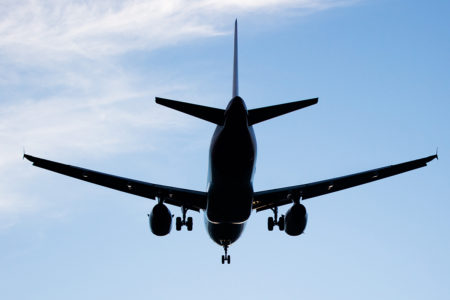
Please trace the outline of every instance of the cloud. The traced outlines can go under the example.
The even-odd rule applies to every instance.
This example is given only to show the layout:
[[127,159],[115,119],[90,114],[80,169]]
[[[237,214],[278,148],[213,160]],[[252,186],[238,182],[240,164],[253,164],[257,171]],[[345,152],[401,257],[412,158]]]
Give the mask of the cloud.
[[136,0],[118,1],[111,0],[99,1],[87,1],[30,0],[26,1],[8,1],[0,14],[0,50],[19,61],[32,55],[35,61],[65,59],[76,55],[93,58],[108,55],[114,55],[137,49],[151,50],[194,38],[212,36],[224,33],[224,24],[229,31],[230,20],[236,16],[278,12],[294,9],[300,13],[308,13],[348,4],[351,1],[333,0],[227,0],[220,1],[204,0],[190,0],[140,1]]
[[[111,156],[134,152],[151,152],[155,150],[154,145],[158,145],[166,139],[166,133],[168,129],[175,133],[187,130],[191,127],[191,120],[187,119],[180,123],[180,117],[153,103],[154,95],[164,95],[169,92],[184,91],[186,87],[169,81],[164,83],[155,79],[153,84],[139,85],[134,81],[133,75],[102,64],[101,71],[89,73],[88,66],[67,72],[57,71],[43,76],[38,82],[25,86],[34,80],[29,78],[15,87],[30,88],[38,93],[34,95],[17,91],[17,98],[2,101],[0,105],[0,178],[0,229],[10,226],[18,215],[34,212],[47,206],[43,201],[26,193],[24,187],[36,180],[30,172],[30,164],[21,160],[23,146],[31,154],[68,162],[80,157]],[[41,85],[47,81],[51,92],[43,94]],[[57,86],[64,83],[63,87]]]
[[24,0],[20,1],[3,0],[0,12],[0,106],[0,139],[2,143],[0,150],[0,216],[10,225],[15,216],[37,210],[43,206],[41,199],[25,195],[21,186],[36,179],[31,178],[20,157],[23,145],[32,150],[33,154],[66,153],[70,155],[99,153],[112,155],[133,151],[150,151],[152,146],[148,143],[137,149],[135,145],[144,137],[154,133],[154,140],[163,139],[162,128],[184,130],[190,123],[183,123],[183,128],[172,119],[170,111],[156,108],[152,101],[154,95],[181,94],[186,93],[196,84],[188,81],[181,86],[171,74],[146,74],[146,79],[153,84],[143,83],[133,69],[119,58],[133,51],[146,50],[149,54],[153,50],[198,38],[211,37],[224,34],[231,34],[230,20],[237,16],[258,16],[284,12],[304,14],[353,3],[349,0],[232,0],[225,1],[199,0],[185,1],[179,0],[151,1],[135,0],[117,1],[113,0],[95,1]]

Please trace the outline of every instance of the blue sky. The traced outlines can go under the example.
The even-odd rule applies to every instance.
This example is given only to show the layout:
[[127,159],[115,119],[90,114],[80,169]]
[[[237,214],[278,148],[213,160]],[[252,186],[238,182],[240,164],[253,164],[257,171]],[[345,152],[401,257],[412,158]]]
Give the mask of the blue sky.
[[[0,295],[2,299],[200,298],[364,299],[448,299],[450,295],[450,217],[449,117],[450,105],[450,4],[446,1],[269,1],[101,1],[5,1],[0,12],[0,175]],[[250,108],[319,96],[318,105],[254,126],[258,141],[258,157],[254,188],[260,190],[320,180],[431,155],[439,147],[440,160],[431,162],[428,167],[378,182],[305,201],[310,218],[304,235],[296,237],[266,230],[267,212],[253,214],[241,239],[231,247],[232,265],[221,266],[222,249],[208,238],[201,215],[194,212],[194,232],[181,231],[162,238],[151,235],[146,215],[155,202],[110,190],[35,168],[21,158],[23,146],[28,153],[67,163],[155,183],[202,190],[206,187],[207,153],[214,126],[155,104],[155,95],[224,108],[231,96],[233,21],[239,17],[240,93]]]

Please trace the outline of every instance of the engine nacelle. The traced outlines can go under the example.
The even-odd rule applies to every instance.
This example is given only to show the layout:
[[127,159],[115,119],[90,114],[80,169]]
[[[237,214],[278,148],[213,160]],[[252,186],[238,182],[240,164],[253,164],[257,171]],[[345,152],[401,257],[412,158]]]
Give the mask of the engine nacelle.
[[293,236],[297,236],[303,233],[307,223],[307,213],[306,208],[301,204],[297,203],[292,205],[292,206],[287,212],[285,216],[285,232],[289,235]]
[[152,233],[158,236],[165,236],[170,232],[172,224],[172,216],[170,211],[163,203],[159,203],[153,207],[152,211],[149,216],[149,222]]

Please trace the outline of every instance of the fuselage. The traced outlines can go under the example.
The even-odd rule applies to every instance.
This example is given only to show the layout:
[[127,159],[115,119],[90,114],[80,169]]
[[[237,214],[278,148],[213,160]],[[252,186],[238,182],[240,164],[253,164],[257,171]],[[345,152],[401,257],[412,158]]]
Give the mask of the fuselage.
[[220,245],[229,245],[237,240],[243,231],[246,222],[249,218],[252,210],[253,190],[253,178],[255,167],[257,149],[255,136],[252,126],[248,126],[248,118],[246,105],[242,98],[236,96],[230,101],[226,110],[224,124],[217,126],[211,141],[209,156],[208,192],[207,205],[205,213],[205,222],[208,233],[213,240]]

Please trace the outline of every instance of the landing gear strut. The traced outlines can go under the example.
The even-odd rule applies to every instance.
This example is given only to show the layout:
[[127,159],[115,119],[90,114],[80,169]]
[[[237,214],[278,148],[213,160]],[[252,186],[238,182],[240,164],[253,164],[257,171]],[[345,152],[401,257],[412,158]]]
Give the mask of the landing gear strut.
[[268,230],[271,231],[273,230],[274,226],[278,226],[280,231],[283,231],[285,227],[285,219],[284,215],[280,216],[280,218],[278,218],[278,207],[271,208],[271,209],[274,213],[274,217],[269,217],[268,220]]
[[227,264],[230,264],[230,255],[227,254],[228,246],[229,245],[224,245],[223,248],[224,246],[224,250],[225,254],[223,255],[222,256],[222,264],[226,263],[225,262],[226,260]]
[[189,210],[183,206],[181,207],[182,213],[182,219],[181,217],[177,217],[176,220],[176,230],[179,231],[181,230],[182,226],[186,226],[188,231],[192,231],[193,225],[193,221],[192,217],[188,217],[186,221],[186,212]]

